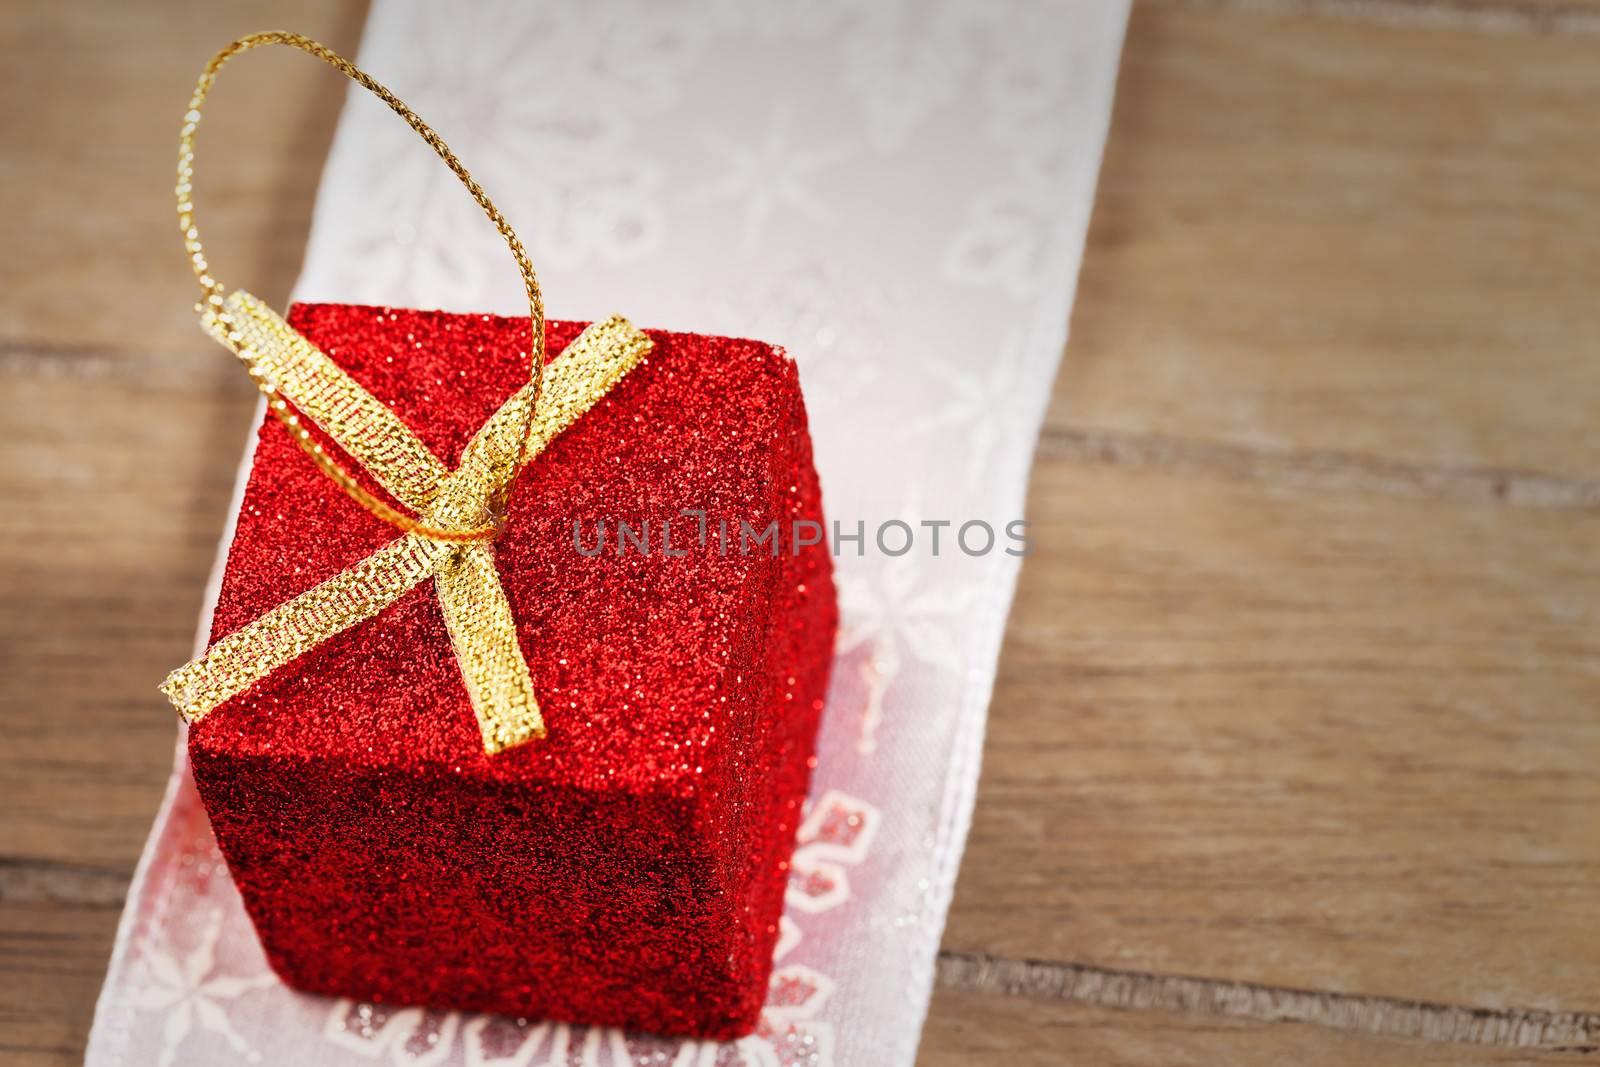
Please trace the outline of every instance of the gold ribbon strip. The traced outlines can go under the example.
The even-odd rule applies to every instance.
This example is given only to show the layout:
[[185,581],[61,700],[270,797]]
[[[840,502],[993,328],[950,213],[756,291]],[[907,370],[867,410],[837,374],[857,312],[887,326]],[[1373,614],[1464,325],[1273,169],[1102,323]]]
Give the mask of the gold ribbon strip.
[[[625,319],[614,317],[591,325],[548,367],[524,437],[531,386],[520,388],[474,435],[454,472],[443,465],[396,415],[260,301],[239,290],[225,302],[233,349],[253,376],[270,381],[279,398],[298,412],[286,420],[291,432],[311,436],[297,419],[308,418],[400,501],[420,512],[426,525],[447,534],[499,523],[507,490],[518,471],[646,357],[653,342]],[[173,672],[160,687],[185,719],[193,722],[310,649],[379,612],[431,576],[487,751],[490,755],[544,734],[545,728],[489,540],[446,540],[410,531],[353,566],[218,641],[203,656]],[[219,316],[206,316],[209,331],[223,331]]]

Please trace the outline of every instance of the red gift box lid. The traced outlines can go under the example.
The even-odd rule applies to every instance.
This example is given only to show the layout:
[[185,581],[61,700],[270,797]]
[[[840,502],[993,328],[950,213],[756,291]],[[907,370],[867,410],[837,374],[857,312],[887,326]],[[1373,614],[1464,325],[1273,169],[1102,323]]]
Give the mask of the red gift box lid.
[[[798,576],[762,545],[746,555],[738,550],[739,521],[755,530],[819,512],[796,370],[782,350],[761,342],[652,331],[652,355],[527,466],[519,480],[496,558],[549,731],[548,738],[487,758],[430,581],[379,614],[317,647],[194,725],[193,743],[237,756],[278,755],[397,767],[445,764],[463,774],[548,781],[593,790],[694,793],[755,755],[741,702],[759,670],[779,596],[832,596],[823,554],[821,573]],[[404,420],[442,461],[453,468],[471,435],[526,377],[527,319],[335,305],[297,305],[288,320]],[[397,532],[354,504],[308,462],[275,419],[264,421],[214,617],[215,639],[382,548]],[[649,552],[616,552],[615,522],[649,532]],[[557,355],[584,324],[552,322],[547,347]],[[607,532],[602,553],[585,556],[574,543],[593,551],[600,522]],[[700,521],[684,509],[705,511],[710,523],[702,546]],[[719,552],[719,523],[730,523],[728,548]]]

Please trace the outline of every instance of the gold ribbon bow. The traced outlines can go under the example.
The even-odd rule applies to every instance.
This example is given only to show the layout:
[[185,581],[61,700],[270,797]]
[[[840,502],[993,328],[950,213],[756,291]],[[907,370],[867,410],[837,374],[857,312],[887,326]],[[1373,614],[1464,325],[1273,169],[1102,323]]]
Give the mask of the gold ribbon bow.
[[[590,325],[555,361],[544,367],[544,319],[537,279],[508,224],[438,136],[387,90],[332,51],[300,35],[274,32],[243,37],[217,53],[200,77],[181,136],[177,191],[180,226],[205,298],[199,307],[203,328],[240,358],[277,416],[314,463],[364,508],[400,529],[403,535],[362,561],[218,641],[203,656],[173,672],[160,687],[185,719],[193,721],[327,639],[373,616],[431,576],[487,751],[490,755],[544,734],[544,726],[506,595],[496,570],[493,545],[512,483],[521,468],[643,360],[652,346],[648,337],[619,316]],[[425,139],[460,178],[501,232],[523,272],[532,322],[530,381],[505,402],[472,438],[454,472],[436,458],[405,422],[260,301],[241,290],[228,295],[210,275],[193,221],[192,188],[193,137],[203,103],[219,67],[235,53],[274,42],[314,54],[379,95]],[[303,417],[316,425],[411,513],[399,511],[366,490],[300,424]]]

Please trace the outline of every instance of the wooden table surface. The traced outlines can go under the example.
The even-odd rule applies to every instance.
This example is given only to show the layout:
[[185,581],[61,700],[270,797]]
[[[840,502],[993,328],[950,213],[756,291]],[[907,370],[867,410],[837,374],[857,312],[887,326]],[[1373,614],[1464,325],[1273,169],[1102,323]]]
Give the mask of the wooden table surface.
[[[1600,168],[1600,3],[1499,0],[1242,0],[1135,7],[1076,312],[1031,483],[1034,536],[1003,651],[972,835],[944,942],[922,1064],[1561,1063],[1600,1053]],[[350,50],[360,36],[361,3],[115,4],[9,5],[0,16],[8,237],[0,303],[0,605],[0,1060],[32,1066],[78,1063],[124,893],[169,770],[174,725],[153,687],[162,669],[185,658],[254,394],[192,325],[192,295],[169,222],[173,125],[198,57],[233,34],[283,23]],[[332,121],[333,76],[291,57],[243,65],[221,92],[255,116],[211,129],[206,147],[211,238],[233,276],[277,302],[295,277]]]

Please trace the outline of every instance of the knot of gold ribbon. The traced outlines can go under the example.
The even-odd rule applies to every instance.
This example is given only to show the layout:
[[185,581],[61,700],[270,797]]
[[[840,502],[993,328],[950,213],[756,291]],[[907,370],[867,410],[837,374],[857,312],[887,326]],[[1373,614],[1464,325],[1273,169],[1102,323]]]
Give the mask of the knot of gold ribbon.
[[[652,346],[648,337],[619,316],[590,325],[548,368],[544,364],[544,318],[537,278],[510,226],[438,136],[386,89],[323,45],[295,34],[272,32],[237,39],[212,58],[198,81],[180,138],[177,193],[179,222],[204,299],[199,306],[203,328],[241,359],[275,415],[311,459],[355,501],[403,534],[365,559],[219,640],[199,658],[173,672],[160,687],[185,719],[193,721],[331,637],[373,616],[431,577],[487,751],[492,754],[544,734],[544,726],[508,601],[496,570],[493,542],[503,520],[510,488],[520,469],[645,358]],[[262,302],[241,290],[228,294],[210,274],[192,215],[193,140],[202,105],[219,69],[233,54],[266,44],[285,44],[316,56],[375,93],[412,126],[458,176],[505,238],[522,272],[530,304],[530,381],[507,400],[472,438],[452,471],[394,413]],[[309,420],[408,511],[401,511],[367,490],[326,451],[302,420]]]

